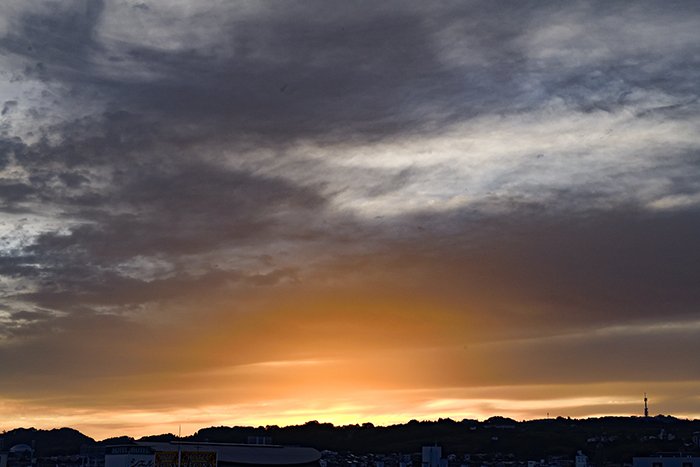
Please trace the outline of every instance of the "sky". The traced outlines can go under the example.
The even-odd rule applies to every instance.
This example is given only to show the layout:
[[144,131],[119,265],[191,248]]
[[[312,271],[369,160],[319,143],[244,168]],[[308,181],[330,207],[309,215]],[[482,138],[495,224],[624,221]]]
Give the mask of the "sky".
[[559,416],[642,415],[644,391],[649,394],[651,413],[700,418],[700,5],[697,1],[387,1],[3,0],[0,34],[0,429],[71,426],[97,438],[197,430],[212,425],[285,425],[309,422],[392,424],[414,419],[511,417],[518,420]]

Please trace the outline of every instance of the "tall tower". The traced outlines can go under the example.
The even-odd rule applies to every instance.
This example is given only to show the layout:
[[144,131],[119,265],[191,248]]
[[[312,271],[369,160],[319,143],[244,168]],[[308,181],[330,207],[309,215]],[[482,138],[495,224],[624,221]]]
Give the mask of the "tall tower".
[[648,418],[649,415],[647,393],[644,393],[644,417],[647,418]]

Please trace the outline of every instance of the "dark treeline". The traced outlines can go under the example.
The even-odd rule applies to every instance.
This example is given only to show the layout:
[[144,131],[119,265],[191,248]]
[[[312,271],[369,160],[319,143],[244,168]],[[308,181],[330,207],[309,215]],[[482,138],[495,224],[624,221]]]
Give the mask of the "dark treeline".
[[[244,443],[252,436],[269,436],[274,444],[311,446],[320,450],[345,451],[363,453],[418,452],[422,446],[436,444],[442,446],[444,453],[466,454],[511,455],[516,459],[539,459],[548,456],[572,456],[580,449],[593,461],[629,462],[631,457],[671,451],[693,453],[699,452],[697,444],[700,420],[687,420],[664,416],[646,418],[637,417],[609,417],[582,419],[558,418],[518,422],[504,417],[493,417],[485,421],[441,419],[437,421],[411,421],[405,424],[386,426],[375,426],[371,423],[341,426],[313,421],[294,426],[222,427],[203,428],[190,436],[182,437],[184,441]],[[97,441],[69,428],[51,430],[20,429],[4,432],[1,437],[5,450],[18,443],[34,444],[38,456],[78,453],[83,446],[133,443],[137,441],[172,441],[178,439],[174,434],[151,435],[138,439],[119,437]]]

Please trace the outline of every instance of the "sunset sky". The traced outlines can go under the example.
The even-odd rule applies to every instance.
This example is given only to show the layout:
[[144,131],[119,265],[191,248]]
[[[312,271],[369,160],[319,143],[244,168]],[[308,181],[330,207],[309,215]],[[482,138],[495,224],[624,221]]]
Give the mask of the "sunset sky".
[[0,0],[0,429],[71,426],[97,438],[195,430],[212,425],[287,425],[309,421],[388,424],[416,419],[512,417],[519,420],[555,416],[641,415],[643,392],[649,393],[651,413],[700,418],[700,1],[448,1]]

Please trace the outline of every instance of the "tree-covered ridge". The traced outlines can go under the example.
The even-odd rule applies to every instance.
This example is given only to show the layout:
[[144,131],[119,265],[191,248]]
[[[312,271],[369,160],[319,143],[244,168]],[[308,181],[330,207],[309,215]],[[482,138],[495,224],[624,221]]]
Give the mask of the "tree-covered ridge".
[[[418,452],[422,446],[436,444],[443,446],[443,453],[500,455],[519,460],[538,459],[548,456],[572,456],[580,449],[593,461],[628,462],[632,457],[670,451],[699,452],[697,441],[693,442],[693,434],[700,431],[700,420],[687,420],[664,416],[646,418],[637,417],[611,417],[580,419],[559,418],[517,422],[509,418],[493,417],[485,421],[440,419],[436,421],[411,421],[405,424],[386,426],[375,426],[370,423],[341,426],[313,421],[300,425],[282,427],[276,426],[224,426],[204,428],[182,439],[186,441],[244,443],[252,436],[269,436],[274,444],[310,446],[320,450],[345,451],[363,453]],[[34,442],[38,456],[76,453],[84,446],[127,443],[137,441],[128,437],[119,437],[96,441],[72,429],[38,430],[32,428],[8,431],[1,436],[6,450],[14,444]],[[172,441],[178,438],[173,434],[143,436],[138,441]]]

